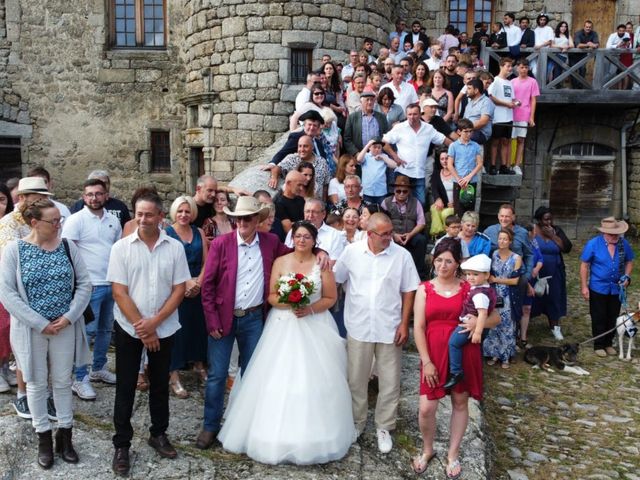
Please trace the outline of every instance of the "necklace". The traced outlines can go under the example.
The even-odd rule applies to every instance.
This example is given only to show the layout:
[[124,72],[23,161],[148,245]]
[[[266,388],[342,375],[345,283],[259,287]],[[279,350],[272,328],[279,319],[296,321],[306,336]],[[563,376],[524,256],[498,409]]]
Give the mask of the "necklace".
[[455,286],[456,288],[458,284],[453,285],[444,285],[439,282],[438,281],[435,285],[436,287],[436,291],[443,296],[447,297],[447,298],[452,296],[455,292],[454,293]]

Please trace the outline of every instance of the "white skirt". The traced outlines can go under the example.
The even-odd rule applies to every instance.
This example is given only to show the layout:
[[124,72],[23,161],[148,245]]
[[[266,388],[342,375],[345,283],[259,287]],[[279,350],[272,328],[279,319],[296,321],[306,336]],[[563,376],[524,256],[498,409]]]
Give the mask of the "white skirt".
[[264,331],[237,389],[232,395],[225,415],[226,419],[218,437],[225,449],[237,453],[245,453],[256,461],[269,464],[290,463],[302,465],[324,463],[342,458],[347,453],[354,438],[355,430],[353,420],[350,390],[347,383],[345,342],[339,335],[333,318],[328,311],[298,319],[290,310],[272,309],[267,319]]

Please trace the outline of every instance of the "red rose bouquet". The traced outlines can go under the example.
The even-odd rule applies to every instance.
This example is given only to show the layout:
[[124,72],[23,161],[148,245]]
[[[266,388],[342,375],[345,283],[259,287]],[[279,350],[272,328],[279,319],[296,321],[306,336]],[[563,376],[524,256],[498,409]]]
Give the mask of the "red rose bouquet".
[[314,292],[315,286],[313,282],[301,273],[290,273],[280,277],[277,281],[276,287],[279,297],[278,299],[279,303],[291,305],[293,309],[299,308],[310,304],[310,295]]

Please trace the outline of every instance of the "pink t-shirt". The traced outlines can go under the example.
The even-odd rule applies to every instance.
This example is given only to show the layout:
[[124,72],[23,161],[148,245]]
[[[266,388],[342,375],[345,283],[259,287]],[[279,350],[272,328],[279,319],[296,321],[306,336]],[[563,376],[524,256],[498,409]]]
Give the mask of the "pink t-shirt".
[[528,77],[523,80],[518,77],[511,80],[512,86],[514,90],[514,98],[521,102],[520,107],[513,108],[513,122],[528,122],[531,114],[531,98],[539,96],[540,94],[539,88],[536,80],[531,77]]

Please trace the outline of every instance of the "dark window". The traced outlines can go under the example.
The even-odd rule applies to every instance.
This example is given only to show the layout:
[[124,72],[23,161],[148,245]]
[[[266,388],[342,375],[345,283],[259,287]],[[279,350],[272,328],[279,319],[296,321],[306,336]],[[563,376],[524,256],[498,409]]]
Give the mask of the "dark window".
[[166,27],[165,23],[166,13],[165,0],[111,0],[111,23],[112,45],[116,47],[147,47],[154,48],[166,46]]
[[302,48],[291,48],[291,84],[302,84],[306,83],[306,76],[310,73],[312,65],[312,49]]
[[171,172],[170,151],[170,134],[166,131],[151,131],[151,172]]
[[21,161],[21,139],[18,137],[0,137],[0,181],[4,182],[10,178],[15,177],[19,178],[22,176]]
[[470,39],[474,32],[474,24],[483,22],[490,26],[492,20],[493,0],[451,0],[449,11],[449,23],[451,24],[461,32],[467,32]]

